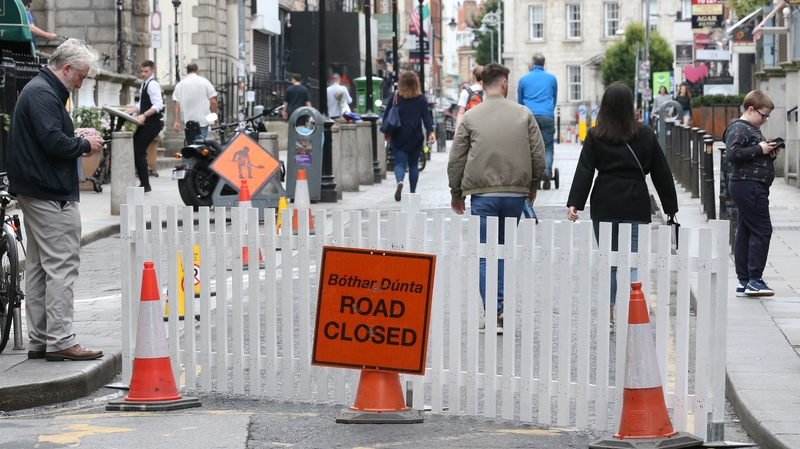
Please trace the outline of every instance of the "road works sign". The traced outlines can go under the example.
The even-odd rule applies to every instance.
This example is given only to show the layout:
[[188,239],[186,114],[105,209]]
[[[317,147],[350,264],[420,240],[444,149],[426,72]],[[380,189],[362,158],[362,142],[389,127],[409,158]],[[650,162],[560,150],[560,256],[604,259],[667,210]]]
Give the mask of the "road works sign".
[[333,247],[323,248],[312,358],[312,364],[357,369],[383,370],[422,375],[425,369],[429,322],[435,265],[435,255]]
[[238,189],[241,184],[241,180],[247,179],[250,191],[255,194],[279,167],[279,162],[269,153],[246,134],[240,133],[234,139],[212,162],[211,168],[229,183]]

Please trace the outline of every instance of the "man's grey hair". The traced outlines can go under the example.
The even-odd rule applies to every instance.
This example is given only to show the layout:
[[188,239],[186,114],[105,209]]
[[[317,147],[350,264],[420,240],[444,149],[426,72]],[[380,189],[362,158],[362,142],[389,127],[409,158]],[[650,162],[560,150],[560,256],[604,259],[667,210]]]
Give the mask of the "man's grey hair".
[[540,53],[538,53],[533,55],[532,62],[533,66],[539,66],[544,67],[545,63],[545,57]]
[[341,81],[341,76],[337,73],[333,73],[332,76],[332,81],[337,82]]
[[69,64],[77,70],[83,70],[89,68],[88,76],[93,78],[99,70],[99,56],[96,50],[79,39],[70,38],[59,46],[53,53],[48,62],[48,66],[52,71],[60,70],[64,65]]

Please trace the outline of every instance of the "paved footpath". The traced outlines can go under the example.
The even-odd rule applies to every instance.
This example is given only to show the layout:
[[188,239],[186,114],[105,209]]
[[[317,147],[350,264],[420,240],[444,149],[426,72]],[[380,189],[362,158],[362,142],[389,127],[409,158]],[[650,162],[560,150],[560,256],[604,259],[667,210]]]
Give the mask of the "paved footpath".
[[[785,184],[781,178],[771,189],[771,211],[773,218],[774,232],[765,280],[777,293],[772,299],[735,298],[735,277],[732,261],[730,267],[728,353],[728,397],[748,432],[762,447],[789,448],[800,447],[800,383],[800,358],[797,353],[800,342],[800,196],[800,190]],[[121,365],[120,322],[119,244],[117,238],[105,238],[119,233],[119,217],[110,215],[110,186],[106,185],[103,193],[83,192],[80,206],[83,220],[81,275],[76,285],[75,330],[80,343],[89,347],[103,349],[106,355],[98,361],[51,363],[40,360],[26,360],[26,350],[6,350],[0,356],[0,410],[14,410],[61,402],[85,396],[114,378]],[[565,219],[565,204],[580,148],[577,144],[556,145],[556,166],[560,173],[560,188],[539,192],[535,206],[540,218]],[[311,207],[333,210],[399,210],[399,204],[393,200],[395,185],[391,173],[389,179],[372,186],[361,186],[359,192],[345,193],[342,200],[334,204],[315,204]],[[432,159],[421,174],[418,191],[422,196],[422,209],[428,211],[448,211],[450,199],[446,178],[447,153],[432,153]],[[167,169],[151,180],[153,191],[145,196],[146,205],[182,205],[176,185]],[[704,226],[706,222],[699,202],[678,186],[680,210],[678,217],[684,227]],[[581,219],[589,219],[587,212]]]

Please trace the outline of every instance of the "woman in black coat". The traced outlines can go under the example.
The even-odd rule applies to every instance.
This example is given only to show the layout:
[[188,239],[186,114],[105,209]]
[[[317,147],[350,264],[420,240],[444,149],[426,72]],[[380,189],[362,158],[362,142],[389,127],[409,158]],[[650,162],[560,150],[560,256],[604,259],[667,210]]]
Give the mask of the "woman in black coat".
[[[666,215],[671,216],[678,212],[677,198],[671,171],[653,130],[639,123],[635,116],[633,95],[629,87],[619,82],[614,82],[605,91],[597,118],[597,125],[588,131],[576,169],[568,199],[568,218],[573,221],[579,219],[578,210],[583,211],[591,189],[590,205],[595,237],[599,239],[599,222],[612,222],[612,251],[618,251],[618,230],[620,222],[632,224],[631,247],[635,253],[638,249],[638,225],[651,222],[650,198],[645,176],[649,172]],[[611,318],[613,331],[614,309],[616,293],[616,267],[611,268]],[[637,279],[636,269],[631,269],[631,280]],[[595,170],[598,174],[592,187]]]

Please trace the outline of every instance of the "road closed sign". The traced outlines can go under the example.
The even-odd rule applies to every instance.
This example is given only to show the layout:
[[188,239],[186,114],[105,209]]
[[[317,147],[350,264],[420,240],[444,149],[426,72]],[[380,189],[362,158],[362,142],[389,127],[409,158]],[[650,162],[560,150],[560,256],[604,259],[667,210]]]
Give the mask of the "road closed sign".
[[435,264],[435,255],[335,247],[323,247],[312,358],[312,364],[357,369],[383,370],[412,374],[424,375]]

